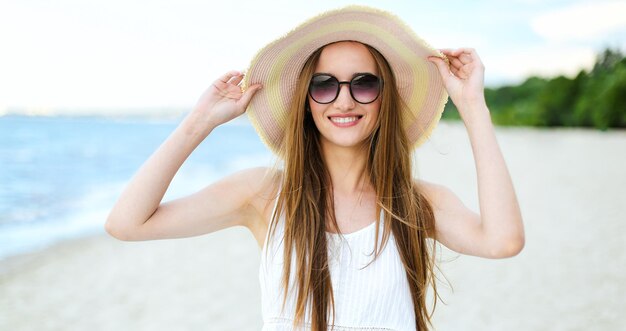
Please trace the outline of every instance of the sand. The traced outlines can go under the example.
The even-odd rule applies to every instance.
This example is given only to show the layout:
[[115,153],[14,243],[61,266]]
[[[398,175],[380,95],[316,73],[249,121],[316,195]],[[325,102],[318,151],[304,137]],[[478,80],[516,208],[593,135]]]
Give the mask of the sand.
[[246,229],[233,228],[221,232],[195,238],[135,243],[121,242],[104,236],[68,242],[29,257],[17,267],[13,267],[0,278],[0,330],[259,330],[261,325],[260,300],[258,280],[258,250],[256,242]]
[[[443,293],[448,305],[439,307],[434,318],[438,330],[623,330],[626,321],[626,195],[626,132],[604,132],[574,129],[539,130],[524,128],[499,128],[496,133],[513,179],[525,222],[526,245],[521,254],[511,259],[491,260],[446,253],[443,257],[457,259],[442,264],[443,271],[456,291]],[[420,176],[451,187],[473,210],[478,210],[475,176],[471,151],[465,133],[460,126],[445,124],[438,128],[437,134],[418,156]]]
[[[445,304],[439,303],[434,318],[435,330],[623,330],[626,320],[626,176],[626,132],[603,132],[571,129],[543,130],[520,128],[497,128],[497,134],[515,184],[526,226],[526,247],[520,255],[509,259],[491,260],[459,255],[442,248],[440,267],[455,291],[442,281],[439,288]],[[196,238],[135,243],[121,242],[105,236],[100,236],[65,242],[40,252],[0,261],[0,330],[259,330],[262,326],[258,279],[259,249],[253,237],[244,228],[233,228]],[[431,141],[419,150],[417,171],[419,177],[448,186],[470,207],[477,210],[476,181],[471,151],[463,126],[457,123],[441,123]]]

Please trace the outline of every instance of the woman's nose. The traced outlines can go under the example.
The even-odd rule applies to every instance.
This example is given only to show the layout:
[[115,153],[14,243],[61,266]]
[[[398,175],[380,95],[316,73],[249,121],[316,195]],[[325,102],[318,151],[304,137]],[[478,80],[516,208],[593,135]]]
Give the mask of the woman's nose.
[[339,93],[335,101],[334,102],[335,107],[343,111],[349,110],[355,107],[355,103],[352,97],[350,92],[349,85],[345,84],[341,84],[339,88]]

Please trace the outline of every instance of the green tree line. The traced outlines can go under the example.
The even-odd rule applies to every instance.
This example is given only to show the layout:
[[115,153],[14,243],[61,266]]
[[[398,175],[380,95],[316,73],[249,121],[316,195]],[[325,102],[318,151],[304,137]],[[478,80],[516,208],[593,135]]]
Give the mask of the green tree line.
[[[577,127],[594,127],[599,129],[616,128],[626,128],[626,57],[618,50],[607,49],[598,55],[593,69],[589,72],[582,70],[574,79],[561,76],[550,78],[530,77],[520,84],[515,86],[505,86],[485,89],[485,95],[494,123],[501,125],[512,125],[554,127],[558,126]],[[460,119],[458,111],[452,102],[448,102],[443,117],[445,119]]]

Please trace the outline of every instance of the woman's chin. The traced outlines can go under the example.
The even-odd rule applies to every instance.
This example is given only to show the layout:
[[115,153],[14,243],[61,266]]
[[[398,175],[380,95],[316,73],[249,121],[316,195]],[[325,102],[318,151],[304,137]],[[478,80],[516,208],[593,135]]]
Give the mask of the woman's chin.
[[324,148],[340,148],[344,149],[351,148],[363,148],[368,146],[368,138],[344,137],[331,137],[329,138],[322,138],[321,142]]

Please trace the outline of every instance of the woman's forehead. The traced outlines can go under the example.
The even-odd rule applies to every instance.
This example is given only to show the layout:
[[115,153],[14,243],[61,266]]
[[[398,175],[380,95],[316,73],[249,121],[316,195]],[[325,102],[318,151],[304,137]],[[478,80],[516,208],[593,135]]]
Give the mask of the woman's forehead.
[[365,45],[361,43],[352,41],[344,41],[327,45],[323,48],[316,66],[316,72],[321,72],[333,74],[340,79],[350,79],[356,73],[367,72],[377,74],[377,66],[374,58]]

